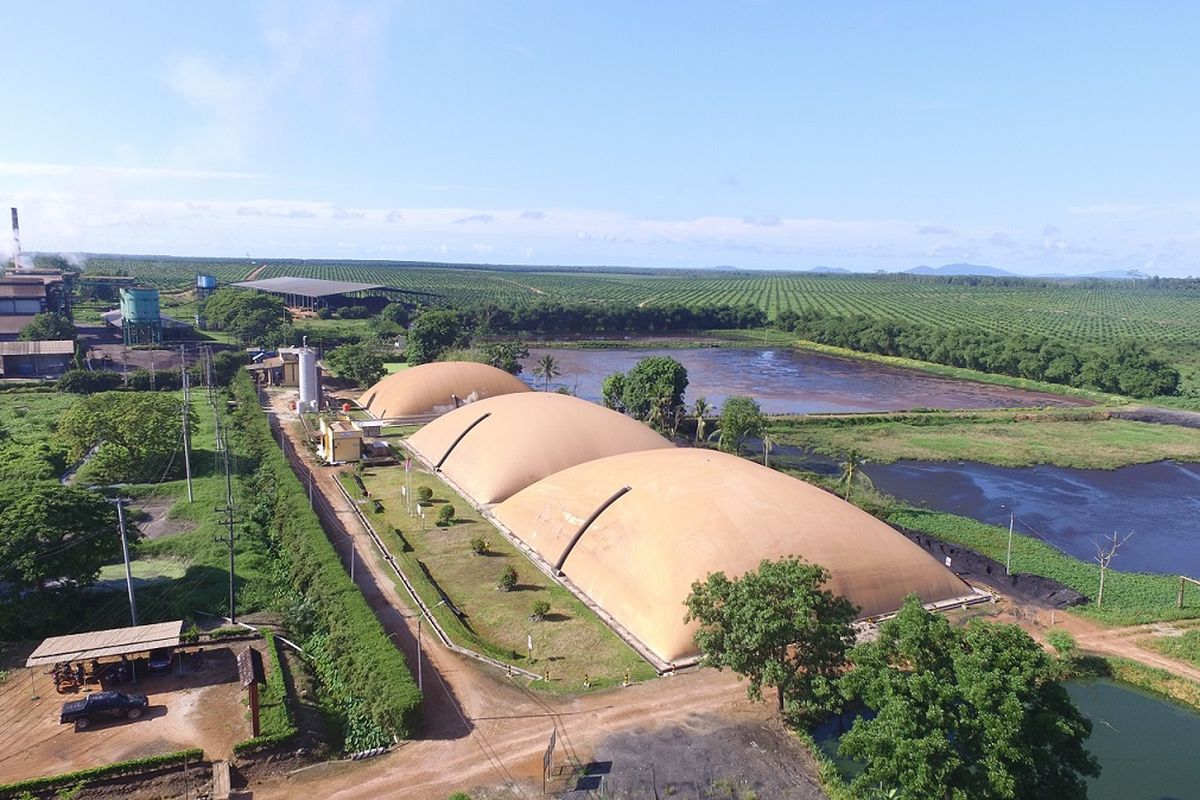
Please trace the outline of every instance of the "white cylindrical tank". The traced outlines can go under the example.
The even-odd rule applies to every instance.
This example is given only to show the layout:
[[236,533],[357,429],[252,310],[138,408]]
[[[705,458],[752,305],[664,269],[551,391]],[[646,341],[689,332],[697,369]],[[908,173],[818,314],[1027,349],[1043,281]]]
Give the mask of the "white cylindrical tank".
[[317,363],[317,355],[314,349],[302,346],[298,351],[299,407],[304,410],[315,410],[319,408],[320,392],[320,384]]

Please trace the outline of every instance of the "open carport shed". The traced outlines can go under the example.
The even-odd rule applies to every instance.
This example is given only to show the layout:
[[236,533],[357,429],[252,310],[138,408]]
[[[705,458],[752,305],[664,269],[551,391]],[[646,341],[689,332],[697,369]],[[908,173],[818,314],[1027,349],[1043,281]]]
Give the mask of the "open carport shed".
[[26,660],[26,668],[144,652],[158,648],[179,647],[182,643],[183,620],[66,635],[45,639]]
[[230,284],[235,287],[256,290],[281,297],[287,306],[294,307],[314,308],[339,304],[330,302],[330,298],[355,298],[378,297],[392,298],[407,293],[403,290],[382,285],[284,276],[257,280],[246,281]]

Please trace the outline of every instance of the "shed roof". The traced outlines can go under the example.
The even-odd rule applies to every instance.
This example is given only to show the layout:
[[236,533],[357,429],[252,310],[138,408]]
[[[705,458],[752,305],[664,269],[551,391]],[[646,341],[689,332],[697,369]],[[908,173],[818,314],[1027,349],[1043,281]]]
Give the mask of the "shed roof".
[[72,355],[75,351],[75,343],[70,340],[34,340],[26,341],[0,342],[0,357],[46,355]]
[[503,501],[514,493],[551,474],[586,461],[625,452],[673,447],[667,440],[642,423],[604,407],[568,395],[542,392],[523,392],[487,398],[456,409],[425,425],[408,439],[409,447],[436,467],[439,463],[442,473],[478,505]]
[[436,362],[417,366],[386,376],[361,395],[358,403],[377,419],[386,419],[444,413],[462,405],[485,398],[506,394],[531,391],[530,387],[514,375],[487,364],[457,361],[453,362]]
[[383,285],[283,276],[279,277],[233,283],[234,287],[254,289],[267,292],[298,295],[308,297],[319,297],[388,288]]
[[25,667],[30,667],[140,652],[157,648],[180,646],[184,622],[180,620],[144,625],[52,637],[44,640],[27,659]]
[[[823,566],[832,574],[827,588],[857,605],[863,618],[898,610],[905,595],[915,592],[927,603],[965,597],[973,592],[968,585],[907,538],[867,513],[818,487],[731,455],[703,449],[673,448],[626,453],[581,464],[540,480],[492,509],[495,518],[552,566],[567,554],[562,571],[577,588],[664,662],[677,662],[697,655],[692,639],[697,624],[684,625],[685,601],[694,582],[720,570],[732,579],[758,567],[761,561],[793,555]],[[570,543],[586,520],[600,512],[572,548]]]

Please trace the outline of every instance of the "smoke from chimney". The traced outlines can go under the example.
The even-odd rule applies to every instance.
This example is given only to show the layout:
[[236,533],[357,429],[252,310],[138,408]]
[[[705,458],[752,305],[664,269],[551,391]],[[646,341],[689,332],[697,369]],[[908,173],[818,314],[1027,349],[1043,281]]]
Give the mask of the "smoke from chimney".
[[15,270],[20,270],[22,267],[22,260],[19,230],[18,211],[16,207],[12,207],[11,212],[13,243],[13,261]]

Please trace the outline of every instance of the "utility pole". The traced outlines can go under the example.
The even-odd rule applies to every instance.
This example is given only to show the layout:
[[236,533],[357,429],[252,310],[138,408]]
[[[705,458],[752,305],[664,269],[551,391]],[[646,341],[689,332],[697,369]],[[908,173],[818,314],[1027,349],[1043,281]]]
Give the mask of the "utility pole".
[[134,590],[133,586],[125,519],[123,509],[124,498],[119,497],[113,501],[117,506],[119,528],[122,546],[126,578],[132,625],[136,626],[139,624]]
[[1008,533],[1006,564],[1006,576],[1011,574],[1011,561],[1015,515],[1015,511],[1010,507],[1010,523]]
[[227,539],[217,539],[228,544],[229,556],[229,615],[231,623],[236,622],[235,597],[235,524],[232,485],[227,434],[223,434],[220,446],[224,456],[224,463],[226,490],[226,503],[224,507],[219,507],[215,510],[224,515],[223,523],[227,528]]
[[185,348],[181,345],[181,378],[183,393],[182,416],[182,428],[183,446],[188,500],[189,504],[194,501],[190,459],[189,413],[191,408],[190,403],[189,378],[187,369]]

